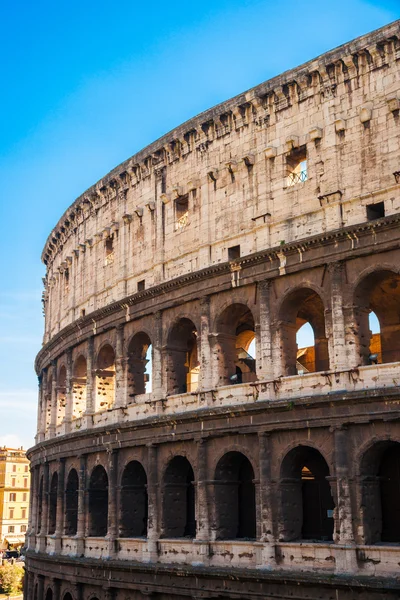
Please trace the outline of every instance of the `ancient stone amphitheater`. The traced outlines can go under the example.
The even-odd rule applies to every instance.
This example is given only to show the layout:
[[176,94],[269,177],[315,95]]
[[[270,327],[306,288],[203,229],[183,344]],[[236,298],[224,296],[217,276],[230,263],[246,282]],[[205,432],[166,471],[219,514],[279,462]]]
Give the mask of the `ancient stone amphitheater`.
[[42,258],[47,267],[44,292],[45,342],[35,361],[40,384],[37,443],[30,451],[33,493],[27,546],[25,599],[29,600],[176,599],[199,598],[377,600],[399,598],[400,524],[400,21],[345,45],[215,107],[180,126],[113,170],[72,204],[47,239]]

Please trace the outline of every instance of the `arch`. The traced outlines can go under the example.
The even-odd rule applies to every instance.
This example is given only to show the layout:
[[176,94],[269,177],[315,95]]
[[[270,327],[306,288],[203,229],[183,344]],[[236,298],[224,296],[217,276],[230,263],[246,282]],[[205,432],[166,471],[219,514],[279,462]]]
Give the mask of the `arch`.
[[121,503],[120,526],[120,536],[132,538],[135,537],[147,537],[147,531],[148,508],[147,485],[147,477],[143,466],[138,461],[134,460],[127,464],[123,472],[121,480]]
[[191,319],[185,318],[180,318],[172,327],[168,335],[167,348],[167,389],[169,394],[176,394],[196,391],[199,382],[200,364],[198,358],[198,335],[196,327]]
[[[283,370],[284,375],[295,375],[300,372],[315,372],[329,370],[329,364],[328,341],[325,330],[325,310],[323,301],[319,293],[310,287],[301,287],[288,292],[282,302],[278,313],[279,315]],[[306,323],[310,323],[314,336],[314,345],[298,349],[297,342],[297,332]]]
[[247,305],[239,303],[235,303],[229,305],[221,312],[216,321],[216,351],[218,358],[218,385],[227,385],[234,383],[250,382],[256,380],[256,356],[252,356],[249,352],[250,348],[255,339],[255,323],[253,314]]
[[108,477],[106,471],[103,466],[97,465],[92,471],[89,482],[89,535],[95,537],[102,537],[106,536],[108,527]]
[[46,592],[45,599],[46,600],[53,600],[53,592],[51,588],[49,587]]
[[43,505],[43,474],[40,478],[38,493],[37,500],[37,534],[41,533],[42,527]]
[[361,478],[361,513],[363,522],[364,538],[365,543],[371,544],[380,542],[393,543],[400,543],[400,443],[392,440],[383,440],[375,443],[365,452],[361,460],[360,470]]
[[57,508],[57,504],[58,478],[58,473],[54,472],[51,478],[50,488],[49,495],[49,506],[48,529],[48,534],[53,535],[56,529]]
[[80,418],[85,410],[86,409],[87,391],[87,361],[85,356],[81,354],[75,360],[73,368],[73,384],[72,388],[73,402],[73,419]]
[[71,536],[76,535],[77,531],[78,517],[78,505],[79,483],[78,475],[76,469],[72,468],[68,475],[65,493],[65,534]]
[[282,461],[280,486],[281,502],[281,534],[284,541],[298,540],[329,541],[333,540],[334,521],[333,517],[334,503],[328,478],[330,474],[328,465],[325,459],[319,451],[309,446],[299,445],[288,452]]
[[62,365],[59,370],[58,376],[57,387],[57,416],[56,414],[57,425],[61,424],[65,416],[66,400],[66,380],[67,374],[65,365]]
[[128,348],[128,393],[130,397],[151,392],[151,376],[147,371],[147,365],[152,363],[151,357],[152,345],[150,337],[145,332],[139,332],[134,335],[130,341]]
[[105,343],[98,352],[96,364],[96,396],[95,409],[96,411],[106,410],[112,407],[115,401],[115,353],[113,348],[109,343]]
[[[360,356],[362,364],[370,364],[374,362],[390,363],[400,360],[400,274],[385,268],[373,270],[360,279],[355,287],[353,300],[354,314],[357,325]],[[372,334],[369,325],[369,316],[371,312],[375,313],[380,325],[380,333]]]
[[256,500],[254,478],[254,471],[251,463],[247,457],[240,452],[232,451],[223,455],[218,462],[215,471],[215,498],[216,520],[216,539],[256,539]]
[[162,500],[163,522],[163,537],[174,538],[182,538],[184,537],[193,538],[196,534],[194,473],[190,462],[184,456],[175,456],[168,464],[163,477],[163,495]]
[[70,592],[66,592],[63,596],[63,600],[73,600],[73,598]]

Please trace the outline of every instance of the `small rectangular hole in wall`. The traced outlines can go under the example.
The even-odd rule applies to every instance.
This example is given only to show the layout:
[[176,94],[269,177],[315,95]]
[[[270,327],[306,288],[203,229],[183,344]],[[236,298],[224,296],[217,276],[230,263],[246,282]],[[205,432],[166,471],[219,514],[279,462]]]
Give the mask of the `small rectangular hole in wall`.
[[366,210],[367,216],[367,220],[369,221],[381,218],[385,216],[385,210],[384,201],[379,203],[367,205]]
[[111,264],[114,260],[114,246],[113,242],[114,242],[113,236],[110,236],[106,239],[105,244],[105,264]]
[[240,253],[240,245],[236,245],[238,246],[229,247],[228,250],[228,260],[234,260],[238,258],[240,258],[241,254]]
[[86,313],[85,309],[83,309],[85,308],[81,309],[81,317],[85,317]]
[[140,292],[145,290],[145,280],[140,280],[142,281],[138,281],[137,286],[137,291]]
[[308,179],[307,162],[307,157],[306,146],[302,146],[298,148],[293,150],[288,154],[286,159],[287,167],[287,174],[286,185],[290,187],[300,183],[304,183]]
[[189,204],[189,198],[187,193],[186,195],[178,197],[175,201],[175,219],[177,228],[181,228],[188,224]]

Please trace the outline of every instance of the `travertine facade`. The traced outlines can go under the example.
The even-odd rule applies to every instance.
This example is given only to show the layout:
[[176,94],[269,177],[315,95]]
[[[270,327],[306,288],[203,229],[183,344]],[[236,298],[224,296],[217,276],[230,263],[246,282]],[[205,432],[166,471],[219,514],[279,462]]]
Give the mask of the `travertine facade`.
[[[158,600],[193,597],[392,599],[399,597],[400,491],[399,369],[400,363],[400,27],[397,21],[226,102],[180,126],[120,166],[75,201],[48,238],[42,257],[47,266],[44,297],[46,337],[35,364],[40,380],[37,443],[31,450],[33,494],[27,560],[26,598],[34,600],[135,599],[150,594]],[[314,345],[298,349],[298,330],[307,322],[313,327]],[[378,318],[380,332],[370,333],[370,312]]]

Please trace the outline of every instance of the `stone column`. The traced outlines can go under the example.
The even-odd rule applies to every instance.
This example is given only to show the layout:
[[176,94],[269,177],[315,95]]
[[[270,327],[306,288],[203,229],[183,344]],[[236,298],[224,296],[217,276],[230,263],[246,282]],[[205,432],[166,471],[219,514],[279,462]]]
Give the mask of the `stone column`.
[[66,405],[64,421],[65,425],[65,432],[67,433],[71,431],[71,424],[73,417],[73,405],[74,401],[73,392],[73,372],[72,355],[72,351],[69,349],[67,353],[66,376]]
[[336,487],[333,494],[336,502],[335,515],[335,527],[334,542],[347,547],[336,556],[336,572],[355,572],[357,569],[357,565],[353,527],[352,509],[349,476],[348,441],[347,435],[348,433],[346,426],[339,426],[333,430],[334,436],[336,470],[336,481],[334,477],[332,483]]
[[25,571],[24,590],[24,597],[23,595],[24,600],[33,600],[34,598],[34,573],[31,571]]
[[87,348],[87,370],[86,393],[86,408],[85,415],[90,416],[95,412],[95,404],[96,386],[94,358],[94,337],[92,336],[88,339]]
[[78,581],[75,585],[76,595],[76,600],[84,600],[84,584],[79,582]]
[[118,505],[117,507],[118,499],[117,488],[118,466],[118,458],[119,450],[114,448],[111,452],[109,458],[109,467],[108,480],[109,484],[108,491],[108,526],[107,537],[109,542],[108,545],[108,554],[110,558],[114,557],[116,554],[116,543],[118,528]]
[[50,406],[50,423],[48,432],[48,436],[51,438],[55,437],[55,433],[57,420],[57,361],[53,360],[51,363],[52,383],[51,387]]
[[342,291],[344,283],[344,279],[343,274],[344,270],[344,266],[342,262],[330,264],[329,269],[331,280],[331,331],[325,331],[329,340],[330,370],[340,371],[348,368],[348,358],[347,354],[349,350],[346,345],[345,336],[345,326],[343,310],[343,295]]
[[61,551],[61,539],[64,532],[64,519],[65,509],[64,505],[65,493],[64,494],[65,486],[65,458],[61,458],[59,462],[58,477],[57,500],[56,525],[55,535],[56,539],[55,547],[55,551],[58,555]]
[[208,483],[207,470],[207,442],[204,437],[197,442],[197,490],[197,499],[196,503],[197,509],[197,514],[196,518],[197,522],[197,530],[196,539],[203,541],[210,539],[209,525],[208,498],[208,492],[207,487]]
[[30,466],[31,481],[31,485],[29,499],[30,497],[29,508],[29,526],[27,538],[28,542],[28,549],[35,546],[36,526],[37,500],[39,481],[39,471],[38,467],[34,467]]
[[258,433],[259,447],[259,467],[260,473],[259,496],[259,516],[260,528],[258,533],[260,540],[264,545],[261,552],[260,560],[261,564],[259,566],[265,568],[265,567],[272,568],[275,564],[275,538],[273,529],[274,523],[273,506],[272,499],[273,495],[272,491],[271,468],[271,451],[270,434],[265,432]]
[[162,400],[165,396],[165,384],[163,384],[162,371],[163,371],[162,356],[162,311],[157,311],[154,315],[154,336],[153,345],[152,368],[152,395],[154,400]]
[[106,588],[104,592],[104,599],[107,600],[114,600],[114,599],[116,595],[116,589],[111,587],[110,588]]
[[259,324],[256,328],[256,372],[258,380],[274,380],[274,375],[272,353],[271,315],[270,306],[270,295],[271,283],[268,279],[258,283]]
[[49,508],[49,464],[47,461],[44,466],[43,489],[42,519],[41,524],[40,542],[39,544],[40,552],[45,552],[46,546],[46,537],[48,530]]
[[88,520],[88,512],[87,492],[86,488],[87,482],[87,455],[80,455],[79,479],[78,500],[78,508],[77,531],[76,535],[77,541],[77,556],[84,556],[84,539],[88,534],[87,530]]
[[199,387],[201,391],[209,390],[212,388],[213,376],[213,365],[211,353],[210,341],[209,337],[210,333],[210,296],[205,296],[200,300],[201,313],[200,322],[201,326],[200,337],[200,376]]
[[61,586],[61,580],[57,578],[53,578],[53,600],[60,600]]
[[38,377],[38,399],[37,422],[37,433],[35,439],[36,443],[42,442],[44,438],[43,421],[43,417],[42,412],[43,414],[44,394],[44,390],[46,377],[42,370]]
[[158,479],[157,456],[158,453],[156,444],[149,444],[148,447],[147,473],[148,513],[148,530],[147,539],[148,537],[147,552],[148,556],[147,561],[152,562],[156,562],[158,558],[158,541],[160,533],[159,530],[159,505],[158,500],[159,488]]
[[116,356],[115,365],[116,369],[115,382],[115,407],[126,406],[127,402],[126,370],[126,362],[124,359],[124,324],[119,324],[116,329]]

